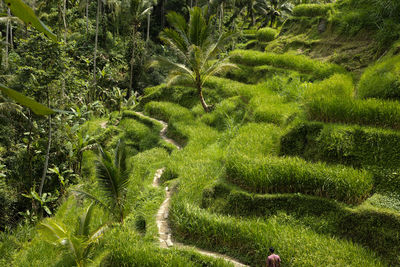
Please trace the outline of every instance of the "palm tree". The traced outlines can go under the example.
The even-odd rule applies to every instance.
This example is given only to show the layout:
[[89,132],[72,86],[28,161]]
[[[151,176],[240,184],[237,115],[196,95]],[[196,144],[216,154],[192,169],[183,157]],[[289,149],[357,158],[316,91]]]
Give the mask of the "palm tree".
[[167,15],[167,20],[174,29],[168,28],[163,30],[160,35],[162,41],[176,51],[182,63],[175,62],[168,58],[160,57],[156,59],[152,65],[159,65],[170,69],[168,83],[183,81],[188,82],[197,89],[198,96],[205,112],[211,112],[211,107],[205,101],[203,95],[203,86],[207,79],[217,73],[225,69],[235,67],[235,65],[227,62],[227,58],[221,59],[220,57],[211,63],[211,60],[214,60],[225,44],[233,35],[232,33],[221,34],[218,39],[214,41],[212,30],[214,26],[211,24],[212,16],[208,20],[204,17],[208,10],[203,10],[199,7],[190,8],[190,18],[188,24],[182,15],[172,12]]
[[86,266],[90,253],[92,247],[102,235],[105,230],[106,230],[107,226],[103,225],[91,232],[89,226],[92,217],[94,204],[92,203],[81,216],[78,217],[78,229],[74,232],[70,231],[65,225],[60,222],[57,222],[54,218],[48,219],[40,224],[39,232],[44,240],[45,240],[56,246],[61,246],[68,250],[73,256],[78,267]]
[[131,13],[132,19],[132,51],[130,63],[130,81],[129,88],[127,94],[127,98],[128,100],[131,96],[132,91],[133,87],[133,78],[135,59],[135,53],[136,35],[141,23],[145,17],[151,13],[153,1],[151,0],[132,0],[131,5],[132,15]]
[[288,15],[292,13],[293,8],[293,4],[288,0],[257,0],[257,3],[255,4],[255,8],[262,18],[267,17],[269,17],[269,22],[271,27],[276,27],[276,23],[279,17],[280,18],[284,18],[288,17]]
[[91,199],[97,204],[110,212],[114,217],[116,219],[123,223],[124,219],[124,207],[126,196],[127,188],[129,181],[126,164],[126,152],[124,144],[120,140],[114,152],[114,157],[109,153],[105,151],[99,146],[99,156],[95,163],[96,169],[96,176],[99,188],[102,192],[102,200],[87,192],[79,190],[72,190],[76,194]]

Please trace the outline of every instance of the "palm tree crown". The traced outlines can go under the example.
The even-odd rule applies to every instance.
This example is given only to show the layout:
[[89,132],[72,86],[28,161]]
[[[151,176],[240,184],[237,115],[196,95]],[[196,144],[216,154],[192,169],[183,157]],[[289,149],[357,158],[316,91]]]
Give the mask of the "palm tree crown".
[[160,35],[161,40],[175,51],[182,63],[178,63],[168,58],[159,57],[154,63],[170,69],[168,83],[183,81],[188,82],[197,89],[197,92],[205,112],[209,112],[211,108],[205,101],[203,97],[202,90],[204,84],[209,77],[227,68],[236,67],[227,61],[227,57],[223,59],[219,58],[211,63],[211,60],[215,59],[218,54],[226,43],[233,35],[232,33],[226,33],[221,35],[216,39],[213,35],[212,17],[206,19],[207,9],[203,9],[195,7],[190,10],[190,18],[188,24],[182,15],[172,12],[167,15],[167,19],[171,28],[164,29]]

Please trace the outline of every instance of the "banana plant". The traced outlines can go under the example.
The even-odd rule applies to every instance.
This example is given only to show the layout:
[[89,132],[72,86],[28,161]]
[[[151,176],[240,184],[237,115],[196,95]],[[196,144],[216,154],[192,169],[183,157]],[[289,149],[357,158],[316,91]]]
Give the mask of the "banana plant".
[[78,225],[74,232],[70,230],[62,223],[53,218],[50,218],[39,224],[39,233],[44,240],[56,246],[62,247],[74,257],[77,266],[82,267],[86,266],[89,260],[91,250],[101,237],[106,229],[108,228],[106,224],[99,227],[93,231],[90,231],[90,223],[92,216],[94,206],[92,202],[82,215],[78,216]]
[[38,203],[41,209],[43,209],[48,215],[52,215],[52,213],[48,205],[52,203],[58,199],[58,197],[57,195],[53,196],[52,195],[51,193],[44,193],[40,196],[35,190],[36,189],[32,188],[29,194],[20,194],[23,196],[30,199],[35,203]]

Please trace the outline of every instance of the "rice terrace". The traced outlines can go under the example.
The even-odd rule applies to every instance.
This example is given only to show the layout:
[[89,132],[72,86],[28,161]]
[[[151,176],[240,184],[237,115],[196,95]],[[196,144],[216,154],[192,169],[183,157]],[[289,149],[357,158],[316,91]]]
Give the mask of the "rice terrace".
[[13,0],[0,1],[0,122],[0,266],[171,266],[283,266],[400,266],[400,1],[395,0]]

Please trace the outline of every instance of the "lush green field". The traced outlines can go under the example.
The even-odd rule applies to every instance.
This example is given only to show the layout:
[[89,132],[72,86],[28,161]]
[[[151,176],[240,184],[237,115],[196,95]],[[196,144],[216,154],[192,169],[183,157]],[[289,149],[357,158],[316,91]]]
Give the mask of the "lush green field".
[[[35,224],[27,220],[38,220],[29,214],[21,215],[27,222],[11,230],[0,231],[0,266],[76,266],[78,257],[85,258],[85,266],[233,266],[225,260],[201,255],[196,248],[223,254],[250,266],[265,266],[269,247],[274,247],[282,260],[282,266],[400,266],[400,66],[396,48],[381,54],[377,62],[362,62],[362,74],[349,71],[333,59],[339,55],[324,55],[313,43],[329,42],[333,46],[348,40],[357,27],[379,33],[397,18],[393,13],[384,22],[377,20],[378,29],[368,21],[372,3],[381,11],[382,5],[371,0],[341,0],[334,3],[296,5],[288,21],[267,26],[254,19],[255,26],[242,22],[244,30],[229,46],[229,62],[236,64],[236,68],[218,72],[202,83],[204,99],[210,106],[210,112],[205,111],[199,100],[198,88],[171,82],[145,88],[136,105],[127,105],[106,117],[90,116],[76,132],[88,142],[79,148],[80,166],[75,182],[58,188],[64,194],[53,213]],[[165,187],[172,194],[168,220],[173,240],[195,248],[191,249],[178,247],[161,248],[156,216],[165,198]],[[265,51],[261,44],[283,45],[294,33],[284,28],[294,20],[319,25],[326,23],[325,33],[314,28],[306,29],[295,37],[303,40],[301,48],[282,47],[283,54]],[[118,176],[115,192],[104,193],[99,164],[107,165],[109,174]],[[58,224],[56,232],[67,237],[50,240],[40,222]],[[162,125],[146,116],[168,123],[166,135],[180,145],[180,149],[160,137]],[[154,175],[161,167],[164,171],[158,187],[153,184]],[[102,151],[110,152],[111,163],[101,163]],[[228,17],[213,17],[223,29]],[[122,220],[116,220],[113,211],[118,205]],[[117,154],[120,143],[126,146],[126,154]],[[334,40],[326,36],[333,33],[344,35]],[[61,182],[68,173],[58,173],[57,177]],[[394,11],[400,6],[391,0]],[[117,202],[112,203],[109,198],[116,195]],[[44,207],[47,202],[41,198],[40,206]],[[226,14],[222,5],[219,15]],[[118,171],[126,167],[119,178]],[[8,210],[12,204],[4,203]],[[71,239],[71,246],[64,246]]]

